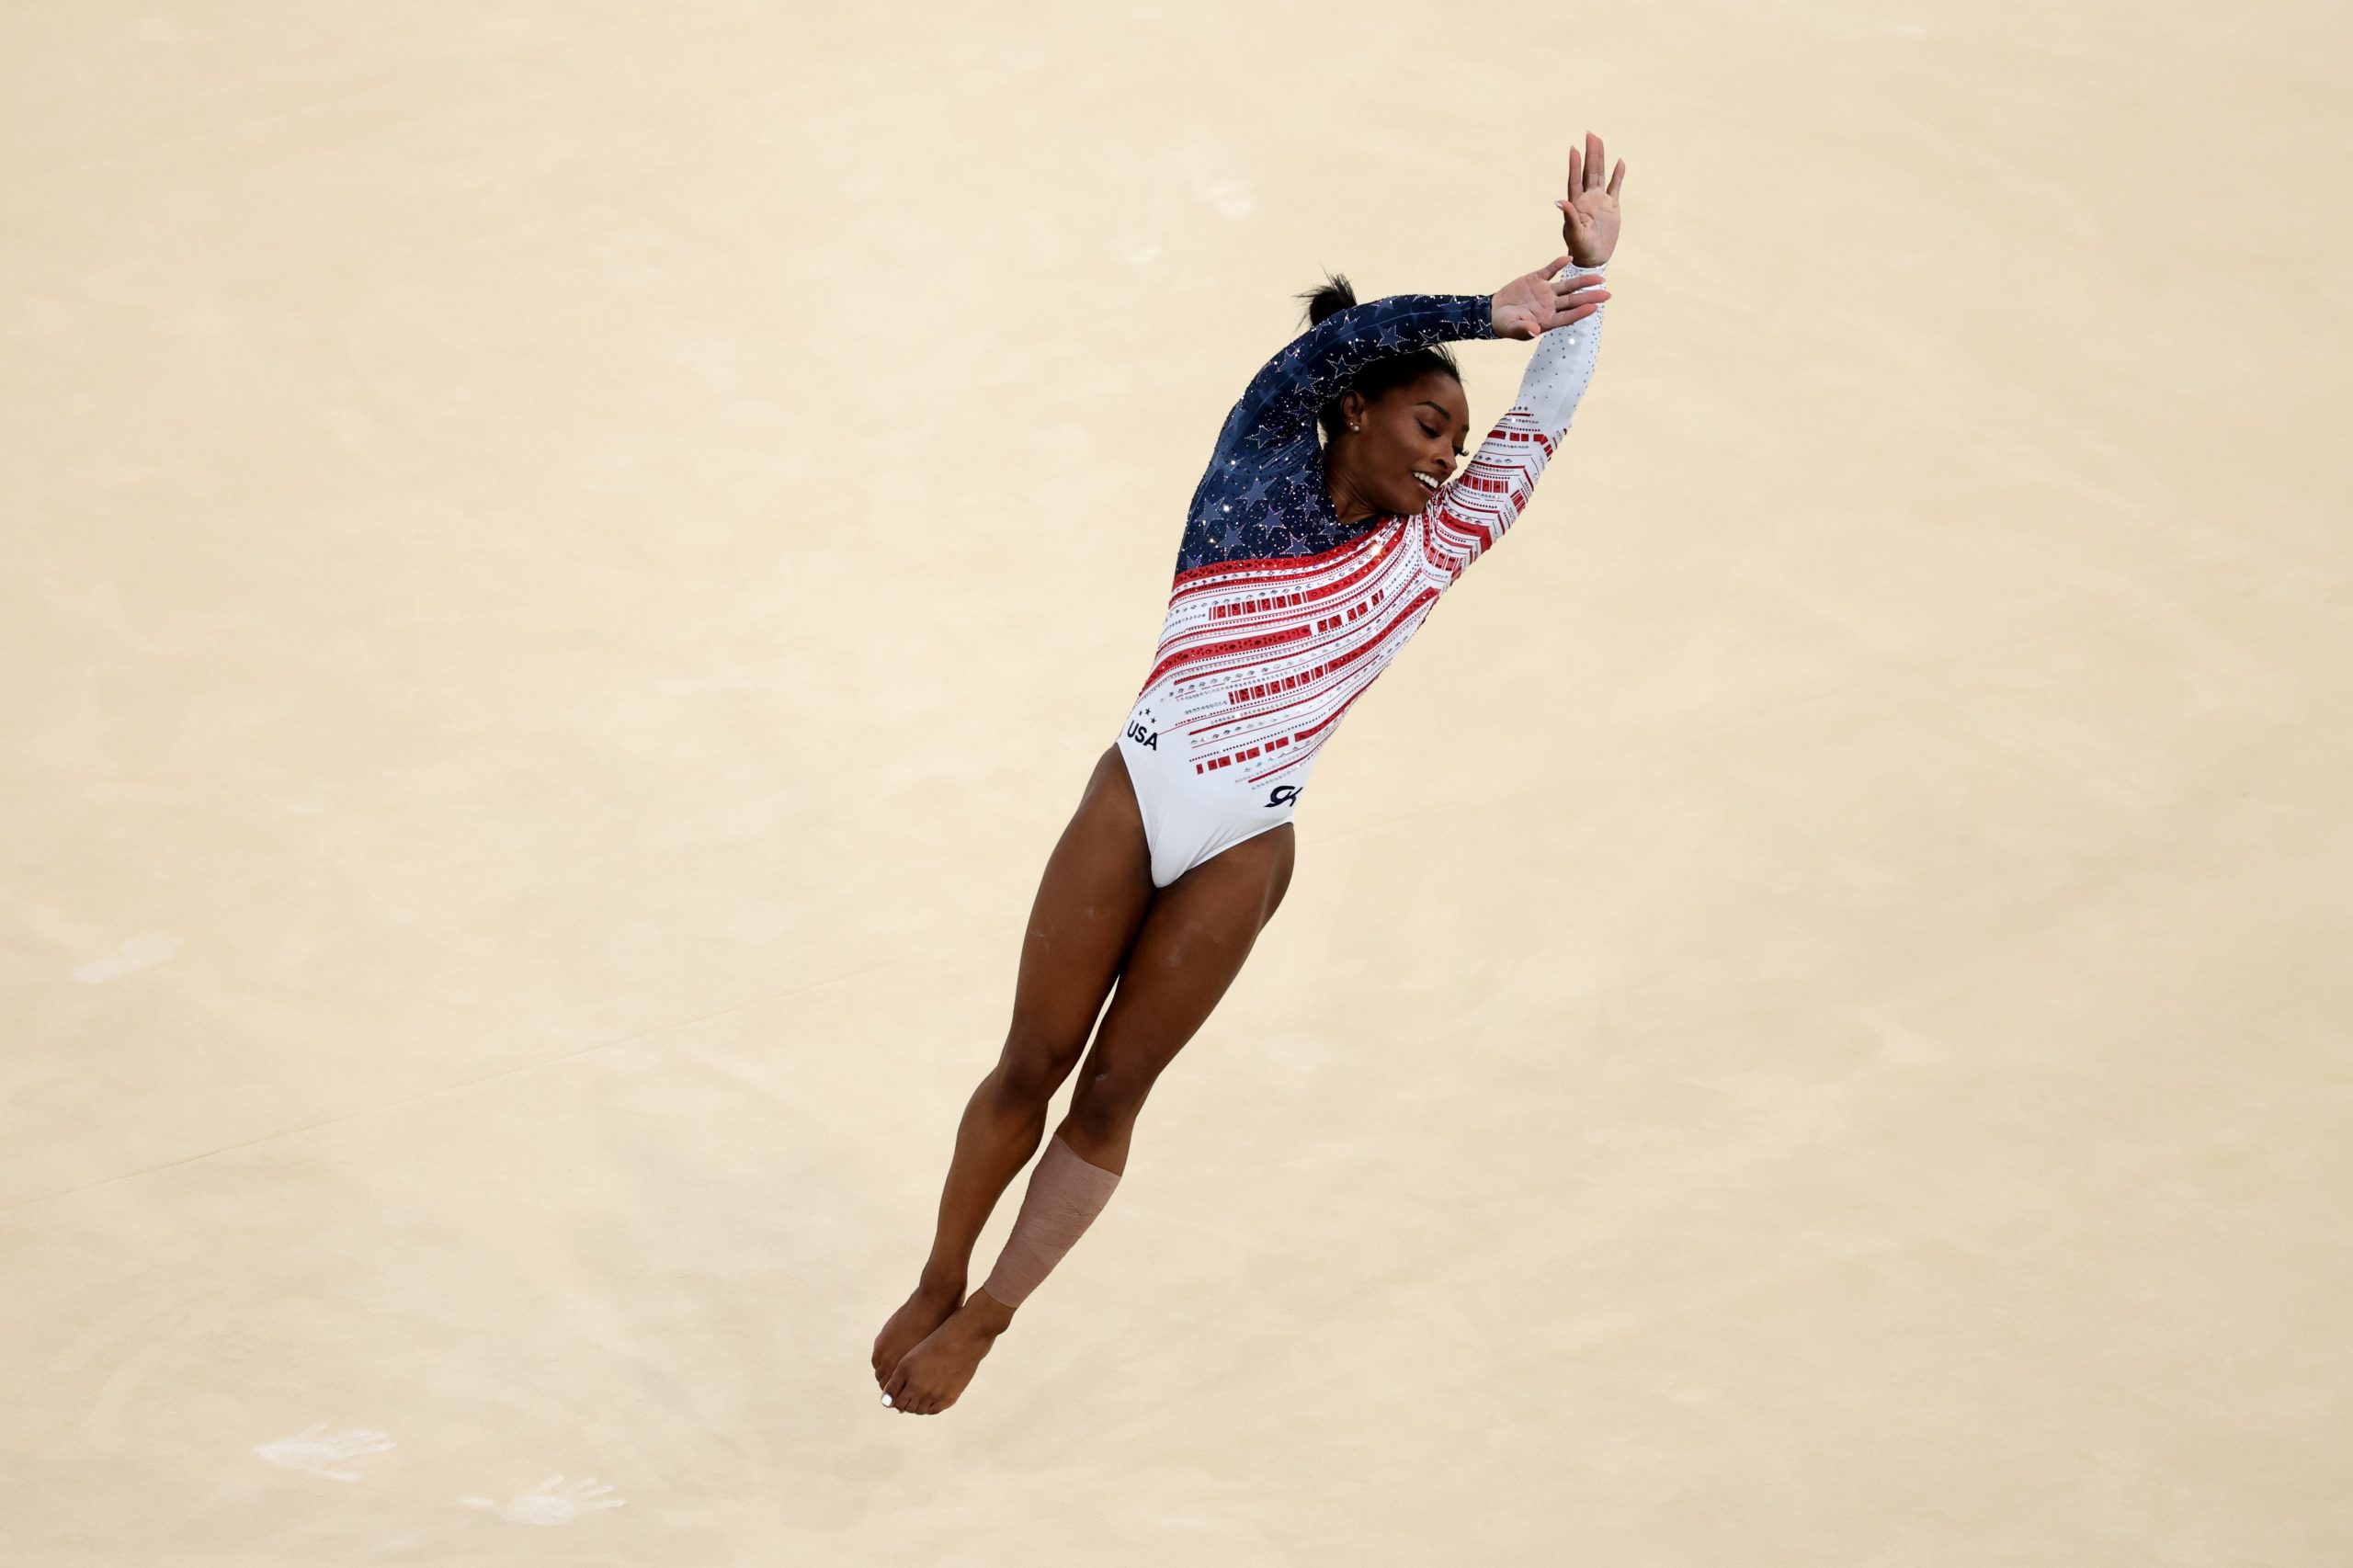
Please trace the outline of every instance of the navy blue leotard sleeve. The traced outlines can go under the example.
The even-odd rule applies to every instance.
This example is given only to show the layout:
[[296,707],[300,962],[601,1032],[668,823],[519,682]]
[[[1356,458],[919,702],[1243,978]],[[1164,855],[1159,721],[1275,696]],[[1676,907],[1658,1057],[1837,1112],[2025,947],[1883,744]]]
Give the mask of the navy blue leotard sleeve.
[[1343,528],[1333,515],[1315,433],[1315,414],[1370,361],[1452,340],[1492,337],[1492,301],[1485,295],[1396,295],[1348,307],[1304,332],[1262,367],[1227,415],[1211,461],[1193,496],[1177,560],[1178,573],[1227,561],[1300,556],[1336,547],[1356,530]]

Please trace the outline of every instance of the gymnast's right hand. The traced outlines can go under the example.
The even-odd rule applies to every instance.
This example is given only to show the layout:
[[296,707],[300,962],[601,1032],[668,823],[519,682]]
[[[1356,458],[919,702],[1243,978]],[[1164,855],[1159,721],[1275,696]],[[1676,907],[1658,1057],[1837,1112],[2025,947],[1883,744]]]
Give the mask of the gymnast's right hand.
[[1584,319],[1597,311],[1610,295],[1599,275],[1558,276],[1573,258],[1564,254],[1538,270],[1507,284],[1492,297],[1492,324],[1495,336],[1530,340],[1546,331]]

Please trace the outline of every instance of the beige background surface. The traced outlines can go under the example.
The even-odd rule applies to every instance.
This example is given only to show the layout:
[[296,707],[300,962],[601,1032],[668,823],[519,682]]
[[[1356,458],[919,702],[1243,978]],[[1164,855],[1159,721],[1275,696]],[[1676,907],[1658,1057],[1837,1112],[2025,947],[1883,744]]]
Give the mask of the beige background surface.
[[[18,1565],[275,1564],[2341,1564],[2353,1559],[2353,1151],[2347,222],[2342,7],[1830,1],[1464,11],[1410,6],[293,5],[18,6],[0,20],[0,1562]],[[1222,413],[1327,265],[1373,293],[1491,289],[1551,255],[1564,150],[1591,128],[1631,166],[1600,375],[1529,516],[1349,721],[1302,817],[1299,882],[1236,989],[1154,1094],[1116,1202],[942,1417],[881,1409],[866,1346],[919,1264],[957,1113],[1002,1036],[1020,925],[1044,858],[1152,652],[1185,502]],[[1475,417],[1499,413],[1526,348],[1466,348]]]

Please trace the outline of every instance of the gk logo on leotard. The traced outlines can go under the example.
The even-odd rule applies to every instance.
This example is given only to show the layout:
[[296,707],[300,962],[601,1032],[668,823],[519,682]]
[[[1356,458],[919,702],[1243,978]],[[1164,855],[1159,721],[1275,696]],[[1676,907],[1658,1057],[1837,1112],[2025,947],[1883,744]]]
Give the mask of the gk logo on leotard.
[[1132,720],[1127,729],[1127,735],[1140,745],[1156,751],[1157,731],[1147,732],[1141,722]]
[[1266,807],[1270,808],[1293,804],[1300,795],[1300,787],[1279,786],[1272,789]]

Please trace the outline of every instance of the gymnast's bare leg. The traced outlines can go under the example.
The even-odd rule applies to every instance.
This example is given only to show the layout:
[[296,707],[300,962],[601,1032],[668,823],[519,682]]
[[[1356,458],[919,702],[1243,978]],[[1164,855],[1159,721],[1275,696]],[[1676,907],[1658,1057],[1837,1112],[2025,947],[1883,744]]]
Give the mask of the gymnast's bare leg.
[[961,1119],[930,1253],[914,1291],[884,1324],[872,1347],[872,1365],[878,1384],[887,1380],[902,1358],[962,1305],[972,1246],[1004,1190],[1037,1151],[1044,1134],[1049,1101],[1078,1061],[1154,897],[1143,825],[1117,744],[1101,754],[1074,816],[1049,858],[1024,934],[1011,1023],[997,1062],[971,1097]]
[[[1117,975],[1118,984],[1056,1137],[1086,1165],[1103,1172],[1124,1173],[1135,1121],[1152,1085],[1221,1000],[1288,888],[1295,858],[1295,830],[1287,823],[1222,851],[1151,896]],[[1085,1027],[1074,1033],[1008,1041],[1005,1057],[976,1095],[965,1126],[981,1125],[972,1165],[971,1187],[992,1202],[1040,1140],[1051,1092],[1070,1071]],[[1011,1322],[1016,1309],[981,1288],[957,1306],[893,1364],[881,1381],[894,1408],[909,1414],[933,1414],[953,1405],[994,1341]],[[986,1207],[976,1199],[958,1203],[958,1181],[966,1170],[966,1141],[961,1135],[932,1266],[938,1280],[961,1282]],[[1080,962],[1074,959],[1062,986],[1096,1006],[1101,994],[1075,984]],[[945,1221],[952,1205],[959,1217],[977,1216],[950,1233]],[[1021,983],[1028,987],[1032,968],[1026,946]],[[1055,864],[1049,862],[1048,888],[1055,882]],[[1139,818],[1134,849],[1143,852]],[[1124,768],[1115,751],[1108,767]]]

